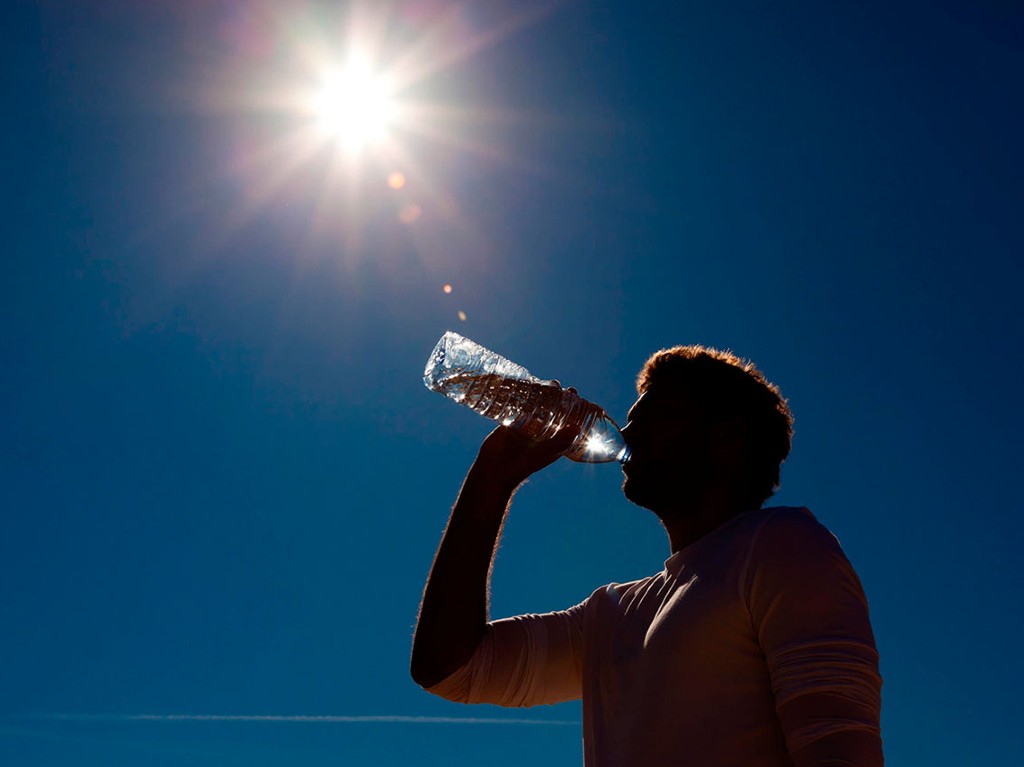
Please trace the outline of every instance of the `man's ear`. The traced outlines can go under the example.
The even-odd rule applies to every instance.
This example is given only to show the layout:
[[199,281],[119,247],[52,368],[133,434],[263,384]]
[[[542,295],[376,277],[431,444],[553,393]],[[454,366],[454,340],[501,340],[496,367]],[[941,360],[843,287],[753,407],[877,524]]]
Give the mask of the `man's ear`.
[[738,415],[729,419],[720,421],[711,426],[710,435],[710,447],[712,456],[719,465],[730,467],[739,467],[744,464],[748,432],[748,425],[746,419]]

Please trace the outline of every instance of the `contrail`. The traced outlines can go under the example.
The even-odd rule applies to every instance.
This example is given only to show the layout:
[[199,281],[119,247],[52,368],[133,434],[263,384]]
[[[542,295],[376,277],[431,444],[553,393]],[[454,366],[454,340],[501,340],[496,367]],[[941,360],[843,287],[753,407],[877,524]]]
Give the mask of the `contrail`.
[[64,714],[27,715],[23,718],[36,719],[74,721],[125,722],[272,722],[299,723],[392,723],[437,724],[531,725],[548,725],[561,726],[580,725],[579,721],[518,718],[446,717],[432,716],[382,715],[347,716],[343,715],[262,715],[162,714]]

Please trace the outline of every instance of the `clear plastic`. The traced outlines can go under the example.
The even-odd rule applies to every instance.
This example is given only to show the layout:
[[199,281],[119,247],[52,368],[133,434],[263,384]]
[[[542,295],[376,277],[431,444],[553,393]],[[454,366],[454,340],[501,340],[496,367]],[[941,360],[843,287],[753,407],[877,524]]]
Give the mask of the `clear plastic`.
[[596,463],[627,460],[629,451],[617,426],[602,408],[580,397],[576,392],[561,388],[556,382],[537,378],[526,369],[450,330],[441,337],[428,360],[424,374],[424,383],[427,388],[440,393],[499,423],[517,428],[532,439],[543,439],[566,427],[579,428],[579,435],[565,455],[577,462]]

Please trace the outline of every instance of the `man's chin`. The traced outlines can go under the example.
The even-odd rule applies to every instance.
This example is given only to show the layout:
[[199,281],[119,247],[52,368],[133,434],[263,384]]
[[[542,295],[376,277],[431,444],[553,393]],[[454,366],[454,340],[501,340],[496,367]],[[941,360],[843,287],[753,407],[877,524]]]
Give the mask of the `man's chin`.
[[645,496],[641,486],[639,486],[635,478],[625,476],[622,485],[622,492],[626,499],[639,506],[650,509],[649,501],[645,503]]

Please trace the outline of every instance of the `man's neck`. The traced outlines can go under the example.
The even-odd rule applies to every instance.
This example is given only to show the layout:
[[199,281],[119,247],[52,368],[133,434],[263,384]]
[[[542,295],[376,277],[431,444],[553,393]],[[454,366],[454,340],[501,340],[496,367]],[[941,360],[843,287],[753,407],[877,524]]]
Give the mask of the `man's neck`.
[[669,536],[671,550],[673,554],[685,548],[718,528],[726,522],[741,513],[750,509],[748,505],[742,503],[732,497],[712,497],[705,497],[701,503],[677,509],[665,514],[656,512]]

